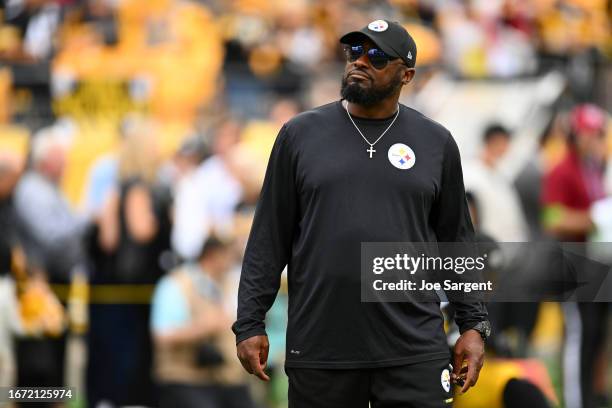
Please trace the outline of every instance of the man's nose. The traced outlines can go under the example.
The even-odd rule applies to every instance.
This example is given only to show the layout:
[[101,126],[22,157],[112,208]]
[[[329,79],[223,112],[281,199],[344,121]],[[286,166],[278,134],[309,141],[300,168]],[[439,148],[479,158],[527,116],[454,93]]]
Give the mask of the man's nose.
[[364,54],[354,61],[353,64],[356,66],[354,67],[364,68],[368,66],[369,64],[367,53],[364,53]]

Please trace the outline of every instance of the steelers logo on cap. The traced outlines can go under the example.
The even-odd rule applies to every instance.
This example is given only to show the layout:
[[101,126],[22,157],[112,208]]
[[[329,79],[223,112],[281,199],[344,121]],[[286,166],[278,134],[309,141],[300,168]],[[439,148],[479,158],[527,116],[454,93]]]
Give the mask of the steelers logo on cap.
[[401,170],[406,170],[412,168],[415,164],[416,159],[414,151],[406,145],[401,143],[396,143],[389,148],[388,153],[388,158],[390,163],[395,167]]
[[368,29],[369,29],[376,32],[382,32],[388,29],[388,24],[386,21],[382,20],[375,20],[368,25]]

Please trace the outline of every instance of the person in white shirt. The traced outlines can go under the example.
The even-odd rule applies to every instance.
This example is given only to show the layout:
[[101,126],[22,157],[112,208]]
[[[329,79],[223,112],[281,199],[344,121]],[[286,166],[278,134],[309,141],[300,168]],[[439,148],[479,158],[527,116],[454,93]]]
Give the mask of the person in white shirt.
[[527,225],[521,207],[518,195],[512,183],[499,171],[497,166],[508,150],[511,135],[507,129],[498,124],[491,124],[485,130],[483,136],[483,146],[478,160],[465,166],[464,173],[464,180],[466,191],[470,191],[476,198],[479,204],[480,223],[481,231],[489,235],[498,242],[527,242],[528,234]]
[[174,249],[183,259],[192,260],[197,258],[199,251],[206,240],[210,231],[213,230],[220,234],[231,230],[233,223],[233,217],[235,209],[242,199],[243,189],[239,180],[232,172],[229,163],[231,150],[238,140],[240,127],[235,122],[229,121],[220,126],[216,133],[213,148],[213,156],[207,159],[194,171],[181,179],[176,189],[174,205],[174,224],[172,234],[172,245]]

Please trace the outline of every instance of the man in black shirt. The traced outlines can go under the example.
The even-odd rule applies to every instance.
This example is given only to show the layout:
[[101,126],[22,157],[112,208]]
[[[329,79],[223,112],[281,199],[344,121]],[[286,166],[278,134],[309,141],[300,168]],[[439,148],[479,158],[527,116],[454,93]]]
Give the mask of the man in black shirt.
[[[474,385],[483,362],[487,314],[483,303],[455,303],[456,319],[462,334],[455,346],[453,374],[438,302],[361,302],[360,252],[362,242],[472,242],[473,230],[466,203],[458,148],[448,130],[412,109],[398,103],[401,88],[413,79],[417,50],[413,39],[399,24],[378,19],[362,29],[341,37],[348,59],[342,83],[342,99],[296,116],[282,127],[274,145],[245,254],[239,292],[238,318],[233,327],[237,338],[237,354],[246,370],[262,379],[269,380],[264,370],[269,352],[264,319],[278,292],[282,271],[287,264],[289,296],[286,363],[289,385],[290,407],[329,407],[350,408],[391,406],[404,407],[447,407],[452,402],[451,381],[462,384],[461,393]],[[459,370],[465,361],[468,367],[467,375]]]

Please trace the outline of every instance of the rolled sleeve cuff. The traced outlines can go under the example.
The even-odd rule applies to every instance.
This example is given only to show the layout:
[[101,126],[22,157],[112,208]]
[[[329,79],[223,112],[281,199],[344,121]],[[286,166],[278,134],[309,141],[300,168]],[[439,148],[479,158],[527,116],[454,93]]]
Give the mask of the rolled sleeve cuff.
[[264,328],[258,328],[256,329],[252,329],[245,332],[244,333],[236,334],[236,344],[237,344],[249,338],[260,335],[267,335],[267,334]]
[[477,324],[486,319],[480,319],[478,320],[471,320],[464,322],[462,322],[459,326],[460,335],[476,326]]

